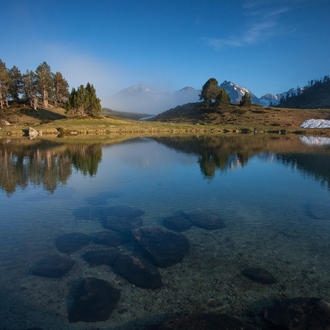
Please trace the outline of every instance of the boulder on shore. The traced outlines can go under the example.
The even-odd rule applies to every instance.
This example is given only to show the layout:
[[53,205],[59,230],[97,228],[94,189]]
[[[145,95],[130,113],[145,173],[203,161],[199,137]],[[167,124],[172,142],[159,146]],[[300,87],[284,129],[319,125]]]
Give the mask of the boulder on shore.
[[134,230],[133,234],[136,240],[140,246],[155,265],[161,267],[167,267],[172,265],[181,261],[188,252],[189,250],[189,242],[187,238],[180,233],[174,232],[161,227],[141,227]]
[[81,280],[73,292],[73,300],[68,312],[69,320],[71,322],[76,322],[80,321],[89,322],[105,321],[109,318],[112,312],[117,305],[120,297],[120,291],[112,286],[109,282],[94,278],[86,278]]

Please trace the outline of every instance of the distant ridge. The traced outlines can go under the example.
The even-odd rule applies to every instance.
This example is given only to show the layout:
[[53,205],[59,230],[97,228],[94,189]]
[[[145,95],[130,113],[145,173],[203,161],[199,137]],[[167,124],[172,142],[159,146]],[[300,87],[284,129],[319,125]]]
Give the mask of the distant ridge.
[[114,116],[120,118],[126,119],[139,120],[143,118],[151,116],[148,114],[136,113],[130,112],[126,112],[114,110],[107,108],[102,108],[102,114],[108,116]]

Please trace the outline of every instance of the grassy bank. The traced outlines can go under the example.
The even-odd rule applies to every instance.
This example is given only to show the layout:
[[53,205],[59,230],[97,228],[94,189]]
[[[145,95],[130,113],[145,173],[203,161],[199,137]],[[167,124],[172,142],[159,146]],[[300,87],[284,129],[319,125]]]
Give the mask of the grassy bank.
[[[229,109],[217,113],[207,112],[201,113],[193,109],[188,109],[188,113],[182,114],[182,111],[172,117],[159,116],[157,121],[145,121],[127,120],[109,116],[97,118],[70,118],[66,116],[63,110],[59,108],[32,110],[26,107],[17,105],[11,107],[7,112],[6,118],[2,116],[2,126],[0,130],[0,136],[24,136],[30,126],[46,135],[54,136],[61,135],[117,135],[126,134],[150,136],[155,135],[192,135],[207,134],[211,135],[233,133],[273,133],[287,134],[291,133],[300,134],[330,136],[330,129],[303,129],[299,127],[303,121],[311,118],[330,119],[330,109],[324,109],[319,110],[297,109],[269,108],[256,106],[246,109],[234,105]],[[10,125],[4,124],[5,119]]]

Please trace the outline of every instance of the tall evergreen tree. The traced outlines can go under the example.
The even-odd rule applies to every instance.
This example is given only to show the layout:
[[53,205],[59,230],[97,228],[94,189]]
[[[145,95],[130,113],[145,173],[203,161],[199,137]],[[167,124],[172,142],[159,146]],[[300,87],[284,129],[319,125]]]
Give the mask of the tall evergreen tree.
[[9,71],[10,83],[9,90],[9,94],[12,99],[17,102],[19,101],[19,94],[23,93],[22,92],[23,82],[21,73],[19,69],[15,66],[13,66]]
[[0,62],[0,109],[3,109],[4,106],[9,107],[8,99],[9,93],[10,79],[8,71],[5,64],[1,59]]
[[53,82],[51,70],[49,65],[45,62],[44,62],[38,66],[36,70],[38,91],[42,99],[43,105],[43,106],[47,108],[48,106],[48,102],[49,98],[51,95],[53,87]]
[[240,102],[240,105],[243,106],[250,106],[251,104],[251,97],[249,93],[247,91],[243,96]]
[[218,106],[226,105],[230,104],[231,99],[230,98],[230,97],[226,91],[225,89],[219,88],[219,91],[215,101],[215,105]]
[[211,78],[203,85],[202,90],[200,95],[200,99],[207,103],[211,104],[213,100],[214,102],[219,92],[218,82],[215,78]]
[[68,83],[64,78],[60,72],[56,72],[53,77],[54,87],[54,102],[55,106],[65,103],[68,99],[69,95],[68,87]]
[[75,116],[79,115],[82,116],[86,115],[90,116],[94,116],[98,115],[101,111],[101,106],[100,99],[96,97],[96,92],[94,86],[89,83],[88,82],[85,88],[83,85],[79,86],[77,90],[73,88],[67,102],[66,107],[67,112]]
[[27,70],[25,75],[23,75],[23,90],[24,98],[30,105],[34,110],[37,110],[38,106],[37,87],[37,78],[36,74],[32,71]]

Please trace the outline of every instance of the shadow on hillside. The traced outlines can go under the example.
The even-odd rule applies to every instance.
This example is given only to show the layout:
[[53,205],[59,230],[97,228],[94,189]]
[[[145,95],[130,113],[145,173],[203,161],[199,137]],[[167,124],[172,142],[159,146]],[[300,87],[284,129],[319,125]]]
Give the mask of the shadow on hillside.
[[36,110],[23,108],[23,109],[20,110],[21,113],[39,120],[57,120],[67,118],[67,117],[59,113],[57,113],[47,109],[40,109]]

